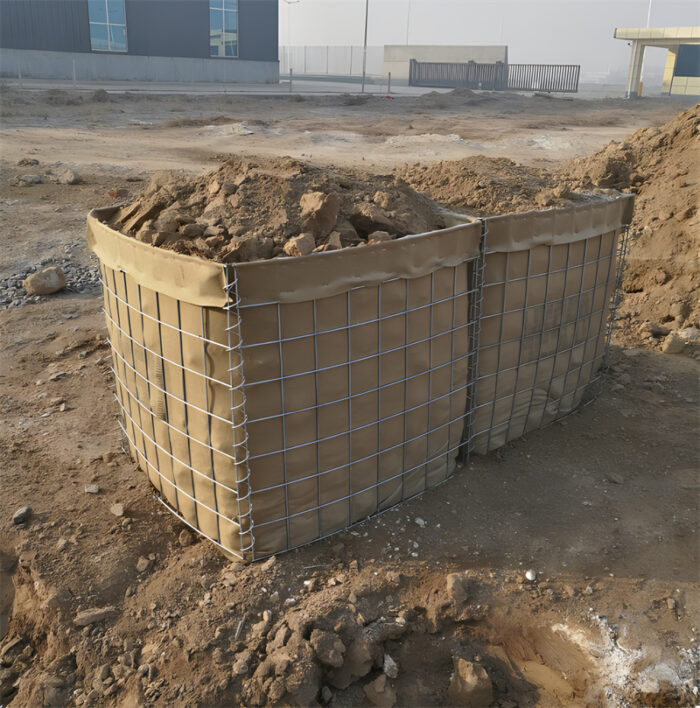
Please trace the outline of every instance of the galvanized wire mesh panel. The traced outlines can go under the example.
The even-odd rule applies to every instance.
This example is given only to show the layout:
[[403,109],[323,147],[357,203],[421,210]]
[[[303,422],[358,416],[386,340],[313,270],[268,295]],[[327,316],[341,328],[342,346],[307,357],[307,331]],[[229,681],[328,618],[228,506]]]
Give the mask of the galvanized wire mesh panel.
[[[240,471],[245,469],[245,438],[239,428],[243,382],[239,374],[240,364],[231,346],[225,311],[218,308],[202,308],[182,302],[141,286],[128,274],[108,268],[102,263],[101,268],[107,325],[111,347],[116,396],[122,412],[120,424],[133,456],[148,475],[160,497],[181,519],[228,552],[244,556],[251,547],[249,493]],[[235,437],[232,443],[232,407]]]
[[477,256],[417,277],[393,277],[303,301],[250,300],[240,290],[237,266],[225,267],[225,307],[196,306],[146,287],[122,270],[101,265],[116,394],[122,413],[121,425],[132,454],[150,478],[160,500],[183,521],[233,556],[250,561],[327,536],[443,482],[470,451],[485,452],[571,412],[581,403],[586,389],[598,379],[609,344],[628,242],[625,228],[566,243],[504,252],[484,252],[485,235]]
[[235,268],[229,268],[229,293],[238,306],[245,376],[248,446],[253,519],[255,540],[254,556],[260,556],[332,534],[445,480],[453,470],[458,453],[469,446],[465,426],[473,382],[471,360],[475,358],[478,315],[473,306],[479,299],[482,259],[476,259],[417,278],[392,278],[377,285],[357,287],[338,295],[296,303],[271,302],[248,304],[238,291]]
[[626,246],[625,230],[620,234],[613,232],[566,244],[535,247],[526,251],[487,253],[483,293],[477,398],[474,414],[474,450],[481,453],[494,449],[530,430],[542,427],[574,410],[581,402],[585,389],[597,378],[609,345],[612,319],[610,315],[615,303]]
[[222,309],[196,307],[138,285],[128,274],[102,266],[105,311],[112,350],[116,396],[122,412],[121,426],[133,455],[149,476],[160,498],[178,517],[228,553],[250,560],[330,535],[443,481],[454,471],[457,456],[468,454],[470,415],[476,367],[480,294],[483,263],[481,256],[418,278],[395,278],[333,296],[297,303],[245,304],[233,265],[227,269],[228,305]]

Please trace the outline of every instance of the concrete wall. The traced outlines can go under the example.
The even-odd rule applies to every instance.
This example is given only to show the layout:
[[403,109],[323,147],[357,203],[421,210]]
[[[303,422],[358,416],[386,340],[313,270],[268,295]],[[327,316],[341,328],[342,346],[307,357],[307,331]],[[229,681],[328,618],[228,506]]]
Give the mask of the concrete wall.
[[122,80],[190,83],[195,82],[252,83],[279,83],[279,65],[277,61],[260,61],[162,57],[109,53],[79,53],[8,49],[0,48],[0,76],[17,78],[20,71],[23,78],[72,79],[74,66],[77,81]]
[[[291,67],[295,75],[361,76],[364,51],[362,46],[283,46],[279,48],[280,74],[286,77]],[[382,76],[383,68],[383,54],[384,50],[382,46],[367,46],[366,74],[370,76]]]
[[508,59],[507,46],[501,46],[419,45],[384,45],[384,74],[391,72],[393,78],[408,79],[410,59],[427,62],[460,62],[495,63],[500,61],[506,63]]
[[[125,0],[128,55],[171,57],[209,58],[209,21],[208,0]],[[19,49],[91,53],[87,0],[0,0],[0,48]],[[239,60],[278,61],[278,13],[277,0],[239,0]],[[231,62],[236,60],[228,58],[217,60]]]

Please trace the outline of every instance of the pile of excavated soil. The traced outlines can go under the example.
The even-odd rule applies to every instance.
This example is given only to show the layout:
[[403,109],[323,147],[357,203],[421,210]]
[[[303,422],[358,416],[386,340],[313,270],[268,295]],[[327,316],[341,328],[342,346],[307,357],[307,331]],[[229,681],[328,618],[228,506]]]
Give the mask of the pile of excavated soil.
[[411,234],[435,230],[445,225],[440,208],[427,197],[417,193],[402,181],[391,176],[379,176],[317,167],[289,158],[267,158],[258,160],[232,159],[213,172],[197,178],[190,178],[176,172],[162,171],[154,174],[144,194],[112,215],[108,221],[112,227],[151,245],[222,262],[241,262],[285,256],[301,256],[313,252],[361,246]]
[[700,326],[700,304],[698,300],[698,287],[700,283],[700,265],[698,261],[700,222],[698,215],[700,164],[700,103],[678,115],[663,127],[641,129],[620,143],[612,142],[592,156],[571,160],[562,167],[561,175],[576,188],[601,187],[636,192],[634,219],[631,226],[631,240],[623,286],[624,298],[620,308],[621,321],[618,340],[628,344],[643,341],[647,344],[680,350],[684,341],[693,341]]
[[560,181],[556,176],[542,169],[523,165],[506,158],[490,158],[483,156],[475,156],[455,161],[442,161],[425,165],[418,164],[406,166],[398,170],[397,174],[416,190],[453,209],[468,212],[476,216],[485,216],[561,206],[573,200],[581,200],[585,195],[572,194],[569,183]]

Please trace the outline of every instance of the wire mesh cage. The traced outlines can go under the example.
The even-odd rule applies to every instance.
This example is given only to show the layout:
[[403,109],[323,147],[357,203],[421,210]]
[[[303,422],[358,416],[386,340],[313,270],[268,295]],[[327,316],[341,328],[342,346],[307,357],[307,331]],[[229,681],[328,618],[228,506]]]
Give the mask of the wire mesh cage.
[[514,216],[476,222],[366,248],[235,265],[208,263],[140,243],[115,232],[103,223],[110,210],[93,211],[88,220],[88,240],[100,259],[107,327],[112,351],[115,393],[121,412],[121,426],[131,453],[152,482],[158,499],[179,518],[230,555],[248,561],[321,539],[445,481],[472,450],[483,453],[573,410],[599,372],[608,345],[630,205],[620,201],[571,211],[568,219]]

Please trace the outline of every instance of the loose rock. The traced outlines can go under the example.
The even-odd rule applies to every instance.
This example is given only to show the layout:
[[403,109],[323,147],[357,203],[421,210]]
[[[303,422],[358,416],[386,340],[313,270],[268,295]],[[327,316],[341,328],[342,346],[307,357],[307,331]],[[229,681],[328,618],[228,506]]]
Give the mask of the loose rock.
[[338,216],[340,204],[337,193],[309,192],[302,195],[300,200],[301,216],[304,221],[304,226],[310,230],[316,238],[322,238],[328,236],[335,225]]
[[284,247],[284,253],[290,256],[304,256],[309,254],[315,249],[315,241],[313,235],[309,233],[304,233],[288,240]]
[[181,547],[188,547],[194,543],[194,537],[192,533],[187,529],[183,529],[178,536],[178,541]]
[[100,608],[92,608],[81,611],[74,617],[74,624],[79,627],[87,626],[104,620],[116,613],[116,609],[113,605]]
[[447,696],[449,704],[455,706],[462,706],[466,708],[481,708],[491,705],[493,698],[492,682],[484,668],[479,665],[458,657],[454,657],[454,671],[451,678]]
[[383,667],[383,671],[388,677],[393,679],[397,678],[399,671],[398,663],[393,659],[390,655],[385,653],[384,658]]
[[378,706],[382,708],[392,708],[396,702],[396,693],[392,686],[388,683],[386,674],[382,674],[378,678],[364,686],[363,689],[365,694],[372,705]]
[[142,556],[137,559],[136,568],[137,572],[141,573],[147,571],[151,567],[152,561],[149,559]]
[[685,348],[685,343],[683,339],[675,333],[670,333],[664,340],[662,347],[662,351],[669,354],[678,354],[683,352]]
[[21,283],[28,295],[45,295],[52,294],[61,290],[65,287],[66,283],[65,275],[60,267],[52,266],[32,274]]
[[335,634],[331,632],[314,629],[310,637],[310,642],[320,662],[331,667],[339,667],[343,665],[343,657],[346,648],[341,639]]
[[457,573],[451,573],[446,578],[446,592],[451,601],[456,605],[464,603],[468,597],[464,585],[464,577]]
[[31,515],[32,511],[31,507],[27,506],[22,507],[15,512],[12,518],[14,524],[19,525],[27,522]]

